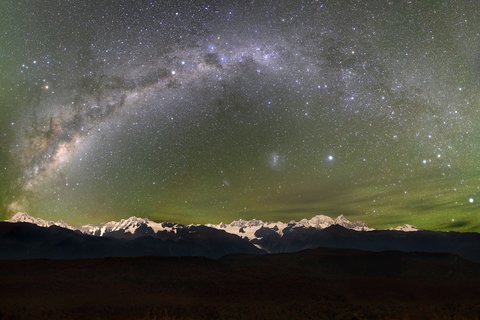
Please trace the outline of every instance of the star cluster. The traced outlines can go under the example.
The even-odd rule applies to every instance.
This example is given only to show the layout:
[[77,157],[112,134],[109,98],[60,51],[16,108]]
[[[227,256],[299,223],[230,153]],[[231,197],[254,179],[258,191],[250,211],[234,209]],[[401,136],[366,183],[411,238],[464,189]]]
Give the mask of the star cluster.
[[79,224],[135,215],[186,223],[230,221],[237,218],[256,218],[287,221],[319,214],[337,215],[341,213],[379,227],[409,223],[419,227],[446,230],[480,230],[478,221],[479,171],[479,73],[480,7],[476,1],[257,1],[247,3],[222,1],[48,1],[6,1],[0,5],[2,26],[0,56],[0,166],[0,204],[6,215],[18,211]]

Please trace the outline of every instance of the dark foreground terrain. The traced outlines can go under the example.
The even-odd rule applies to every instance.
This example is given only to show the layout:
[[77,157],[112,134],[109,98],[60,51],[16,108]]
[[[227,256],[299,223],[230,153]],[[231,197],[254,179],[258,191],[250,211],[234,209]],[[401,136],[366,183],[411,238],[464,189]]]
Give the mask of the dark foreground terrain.
[[54,260],[0,261],[0,319],[296,319],[480,319],[480,265],[462,259],[454,255],[389,252],[374,253],[339,249],[318,249],[288,254],[229,256],[216,260],[192,257],[182,258],[151,257],[139,258],[113,258],[86,260]]

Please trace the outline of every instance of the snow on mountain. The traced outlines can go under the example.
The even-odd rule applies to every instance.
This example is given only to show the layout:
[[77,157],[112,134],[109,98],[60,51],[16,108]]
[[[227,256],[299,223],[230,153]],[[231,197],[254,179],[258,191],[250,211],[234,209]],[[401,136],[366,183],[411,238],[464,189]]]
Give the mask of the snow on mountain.
[[228,224],[221,223],[217,225],[208,224],[207,226],[210,227],[226,231],[228,233],[237,235],[243,238],[248,238],[249,240],[256,239],[255,233],[262,228],[266,228],[274,231],[283,236],[283,231],[289,224],[282,222],[264,222],[261,220],[254,219],[252,220],[245,220],[241,219],[232,222]]
[[235,234],[243,238],[247,238],[250,240],[257,239],[262,237],[259,233],[260,230],[270,230],[275,232],[281,236],[283,236],[285,230],[288,228],[289,230],[295,228],[307,228],[324,229],[333,225],[339,225],[348,229],[359,231],[369,231],[373,230],[366,225],[365,223],[358,221],[351,222],[342,215],[336,218],[335,220],[325,215],[317,215],[310,219],[303,219],[299,221],[290,221],[289,223],[279,222],[265,222],[256,219],[250,220],[242,220],[242,219],[234,221],[229,224],[222,223],[218,225],[207,225],[207,226],[223,230],[229,233]]
[[369,228],[366,224],[360,221],[356,221],[352,222],[347,219],[342,215],[340,215],[334,220],[334,224],[339,225],[345,228],[354,230],[359,231],[370,231],[374,229]]
[[75,228],[71,226],[60,220],[61,221],[49,221],[39,218],[33,217],[27,214],[28,213],[19,212],[14,215],[14,216],[10,218],[7,222],[11,222],[15,223],[20,222],[25,223],[29,223],[44,227],[56,226],[72,230],[76,229]]
[[[286,232],[299,228],[307,228],[324,229],[334,225],[338,225],[351,230],[360,231],[369,231],[373,230],[364,223],[359,221],[351,221],[341,215],[334,219],[328,216],[322,215],[317,215],[309,219],[303,219],[299,221],[291,221],[287,223],[279,221],[275,222],[266,222],[257,219],[249,220],[236,220],[228,224],[222,223],[217,225],[213,224],[203,225],[206,227],[222,230],[230,234],[233,234],[249,240],[260,239],[266,234],[271,234],[276,233],[281,237]],[[198,225],[186,225],[164,222],[155,222],[145,218],[141,218],[133,216],[119,221],[112,221],[97,225],[85,225],[78,228],[72,227],[61,221],[47,221],[40,218],[36,218],[24,213],[19,212],[12,217],[8,222],[23,222],[32,223],[44,227],[48,227],[54,225],[65,228],[79,231],[85,234],[100,236],[104,236],[115,235],[119,236],[124,235],[131,238],[132,236],[155,235],[160,232],[176,233],[180,230],[185,230]],[[417,231],[416,227],[409,225],[405,225],[389,229],[393,230],[406,232]]]
[[413,232],[421,230],[414,226],[409,224],[406,224],[404,225],[392,228],[387,229],[390,230],[406,232]]
[[322,215],[317,215],[315,216],[309,220],[305,219],[300,220],[299,222],[291,221],[291,225],[292,223],[298,227],[302,226],[305,227],[311,227],[319,229],[323,229],[335,224],[334,220],[328,216]]
[[86,225],[79,228],[78,230],[84,233],[92,235],[101,236],[113,232],[120,232],[129,233],[133,235],[140,227],[150,228],[154,233],[158,233],[159,231],[176,232],[176,224],[168,223],[167,222],[159,223],[151,221],[147,218],[140,218],[133,216],[126,219],[122,219],[119,221],[112,221],[99,225]]

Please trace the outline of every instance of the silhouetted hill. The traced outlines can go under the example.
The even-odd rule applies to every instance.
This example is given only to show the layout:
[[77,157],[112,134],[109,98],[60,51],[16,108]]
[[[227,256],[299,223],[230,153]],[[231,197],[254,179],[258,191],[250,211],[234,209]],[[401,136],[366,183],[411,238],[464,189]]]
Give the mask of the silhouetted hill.
[[165,257],[121,258],[70,260],[40,260],[0,261],[0,318],[5,319],[157,319],[324,319],[478,319],[480,312],[480,265],[449,254],[432,254],[389,252],[368,252],[338,249],[314,249],[295,253],[263,255],[233,255],[214,260],[198,257],[169,258]]
[[441,232],[425,231],[406,232],[391,230],[376,230],[365,232],[348,229],[338,225],[333,225],[324,229],[306,228],[294,228],[284,231],[283,236],[270,232],[264,232],[262,237],[251,241],[269,252],[275,253],[286,252],[293,252],[306,249],[322,247],[355,249],[371,251],[380,251],[393,250],[409,252],[417,252],[448,253],[457,254],[469,260],[480,262],[480,234],[474,233]]
[[201,227],[194,227],[177,234],[167,233],[164,238],[156,237],[140,237],[130,240],[86,235],[79,232],[55,226],[51,226],[47,228],[28,223],[12,223],[0,222],[0,259],[36,259],[40,258],[61,259],[69,259],[111,257],[165,256],[201,256],[217,258],[232,253],[264,253],[246,240],[217,229]]

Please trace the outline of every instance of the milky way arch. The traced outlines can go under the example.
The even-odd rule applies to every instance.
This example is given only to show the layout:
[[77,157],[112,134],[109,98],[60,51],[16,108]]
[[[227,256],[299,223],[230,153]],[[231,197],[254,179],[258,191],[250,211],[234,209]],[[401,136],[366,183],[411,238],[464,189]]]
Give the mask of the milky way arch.
[[10,212],[21,211],[78,222],[87,222],[135,214],[184,222],[211,222],[242,217],[289,220],[319,213],[336,215],[341,212],[378,225],[408,223],[446,229],[474,229],[477,192],[478,82],[477,40],[479,36],[478,5],[472,1],[440,2],[433,4],[406,1],[388,2],[281,1],[243,4],[206,2],[202,3],[142,2],[133,5],[125,1],[97,4],[67,3],[53,6],[53,2],[15,4],[7,1],[3,11],[20,17],[16,23],[10,20],[3,39],[16,49],[2,55],[13,62],[2,77],[6,118],[2,124],[6,144],[0,149],[5,166],[4,205]]

